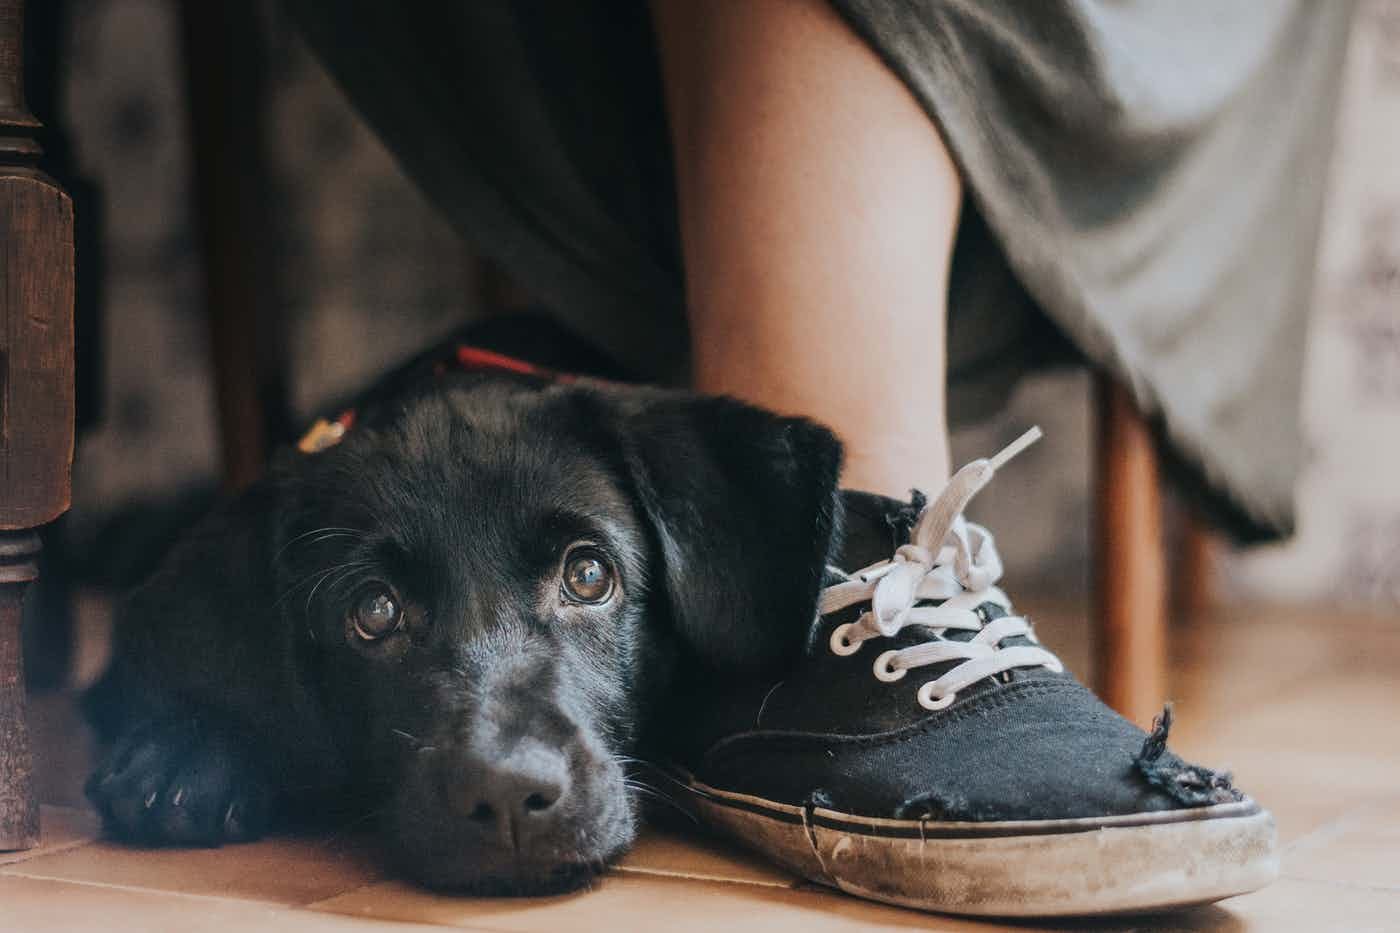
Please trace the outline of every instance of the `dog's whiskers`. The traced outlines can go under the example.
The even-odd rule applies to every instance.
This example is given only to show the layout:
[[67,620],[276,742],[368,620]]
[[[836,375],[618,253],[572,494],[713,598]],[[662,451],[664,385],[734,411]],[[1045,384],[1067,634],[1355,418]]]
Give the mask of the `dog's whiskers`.
[[284,601],[298,590],[307,585],[318,581],[327,574],[331,573],[346,565],[342,564],[326,568],[318,569],[308,573],[280,594],[274,604],[274,608],[279,607]]
[[357,561],[343,566],[341,570],[327,588],[327,594],[332,592],[344,582],[352,577],[354,572],[370,565],[370,561]]
[[426,754],[436,752],[439,748],[435,745],[426,744],[422,739],[402,729],[394,728],[389,730],[394,734],[414,744],[414,750],[419,754]]
[[365,560],[356,560],[336,565],[321,571],[307,597],[305,603],[305,610],[308,615],[311,610],[311,605],[317,592],[327,579],[334,574],[339,574],[337,580],[343,579],[357,570],[370,566],[372,562]]
[[282,557],[287,550],[308,538],[319,535],[315,540],[307,543],[314,544],[335,537],[341,537],[364,538],[368,536],[366,532],[358,529],[336,526],[325,526],[310,530],[294,537],[285,543],[274,555],[274,562]]
[[677,801],[673,797],[656,787],[634,778],[624,778],[624,786],[642,796],[667,805],[684,815],[693,822],[698,822],[694,816]]

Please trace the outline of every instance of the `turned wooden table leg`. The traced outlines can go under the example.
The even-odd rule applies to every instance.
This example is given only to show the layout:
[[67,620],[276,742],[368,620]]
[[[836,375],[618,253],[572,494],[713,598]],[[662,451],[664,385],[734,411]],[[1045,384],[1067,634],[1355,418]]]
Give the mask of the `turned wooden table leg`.
[[34,847],[39,840],[39,813],[32,781],[32,760],[26,723],[20,623],[23,598],[28,586],[38,575],[37,560],[40,545],[37,535],[30,533],[0,533],[0,851]]
[[1097,376],[1098,410],[1098,437],[1096,491],[1096,590],[1098,609],[1095,644],[1096,687],[1104,701],[1133,722],[1146,727],[1166,699],[1166,588],[1161,496],[1157,460],[1151,433],[1128,392],[1108,375]]
[[22,86],[23,4],[20,0],[0,0],[0,850],[32,847],[39,842],[39,818],[26,725],[20,632],[21,603],[28,584],[37,577],[38,536],[33,531],[62,514],[69,505],[74,409],[73,328],[74,266],[72,205],[66,193],[34,165],[41,151],[34,137],[40,125],[26,109]]

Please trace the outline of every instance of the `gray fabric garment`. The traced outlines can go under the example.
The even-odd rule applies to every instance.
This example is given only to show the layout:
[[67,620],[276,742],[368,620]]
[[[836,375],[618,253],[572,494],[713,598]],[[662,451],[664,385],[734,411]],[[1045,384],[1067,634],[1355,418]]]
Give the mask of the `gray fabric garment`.
[[979,2],[891,3],[884,0],[834,0],[835,5],[917,94],[944,133],[980,206],[1019,279],[1082,352],[1125,378],[1145,411],[1160,415],[1172,445],[1266,529],[1291,528],[1293,488],[1300,464],[1299,395],[1316,238],[1351,7],[1347,0],[1174,0],[1168,3],[1049,0],[1017,4]]
[[[964,173],[971,200],[955,252],[950,298],[950,414],[963,422],[1001,403],[1019,370],[1063,355],[1062,333],[1081,354],[1119,374],[1161,426],[1168,446],[1238,534],[1252,538],[1286,533],[1293,524],[1293,487],[1301,459],[1298,404],[1315,243],[1352,0],[1174,0],[1168,3],[1054,0],[1009,4],[983,0],[831,0],[838,11],[908,85],[940,128]],[[456,226],[571,323],[643,375],[675,381],[687,370],[683,288],[664,115],[646,5],[598,0],[444,5],[419,16],[373,0],[286,0],[314,48],[409,172]]]

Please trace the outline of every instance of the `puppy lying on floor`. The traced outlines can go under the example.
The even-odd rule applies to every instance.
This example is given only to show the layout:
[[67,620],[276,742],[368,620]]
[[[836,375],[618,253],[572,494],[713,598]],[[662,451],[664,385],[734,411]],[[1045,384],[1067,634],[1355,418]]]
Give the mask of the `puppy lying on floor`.
[[467,349],[395,377],[368,402],[312,440],[325,450],[283,454],[262,481],[210,516],[177,545],[155,576],[129,598],[120,614],[116,661],[93,697],[114,744],[87,787],[111,835],[142,844],[211,845],[256,838],[285,814],[328,809],[376,816],[387,853],[401,870],[426,884],[483,893],[547,893],[579,887],[626,849],[635,835],[637,802],[625,765],[678,664],[751,671],[797,656],[808,629],[835,513],[839,444],[825,428],[723,399],[554,377],[512,361]]

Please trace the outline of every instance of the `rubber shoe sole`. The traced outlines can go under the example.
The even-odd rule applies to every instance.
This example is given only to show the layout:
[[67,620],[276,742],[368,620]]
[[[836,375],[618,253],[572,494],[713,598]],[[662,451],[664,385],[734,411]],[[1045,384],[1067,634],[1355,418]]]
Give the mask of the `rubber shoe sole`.
[[1276,880],[1279,868],[1273,817],[1250,800],[1207,807],[1089,819],[999,822],[941,822],[868,818],[816,806],[800,807],[708,787],[683,773],[673,772],[681,803],[701,821],[806,878],[859,897],[922,910],[963,915],[1005,917],[1081,916],[1158,910],[1211,902],[1258,889]]

